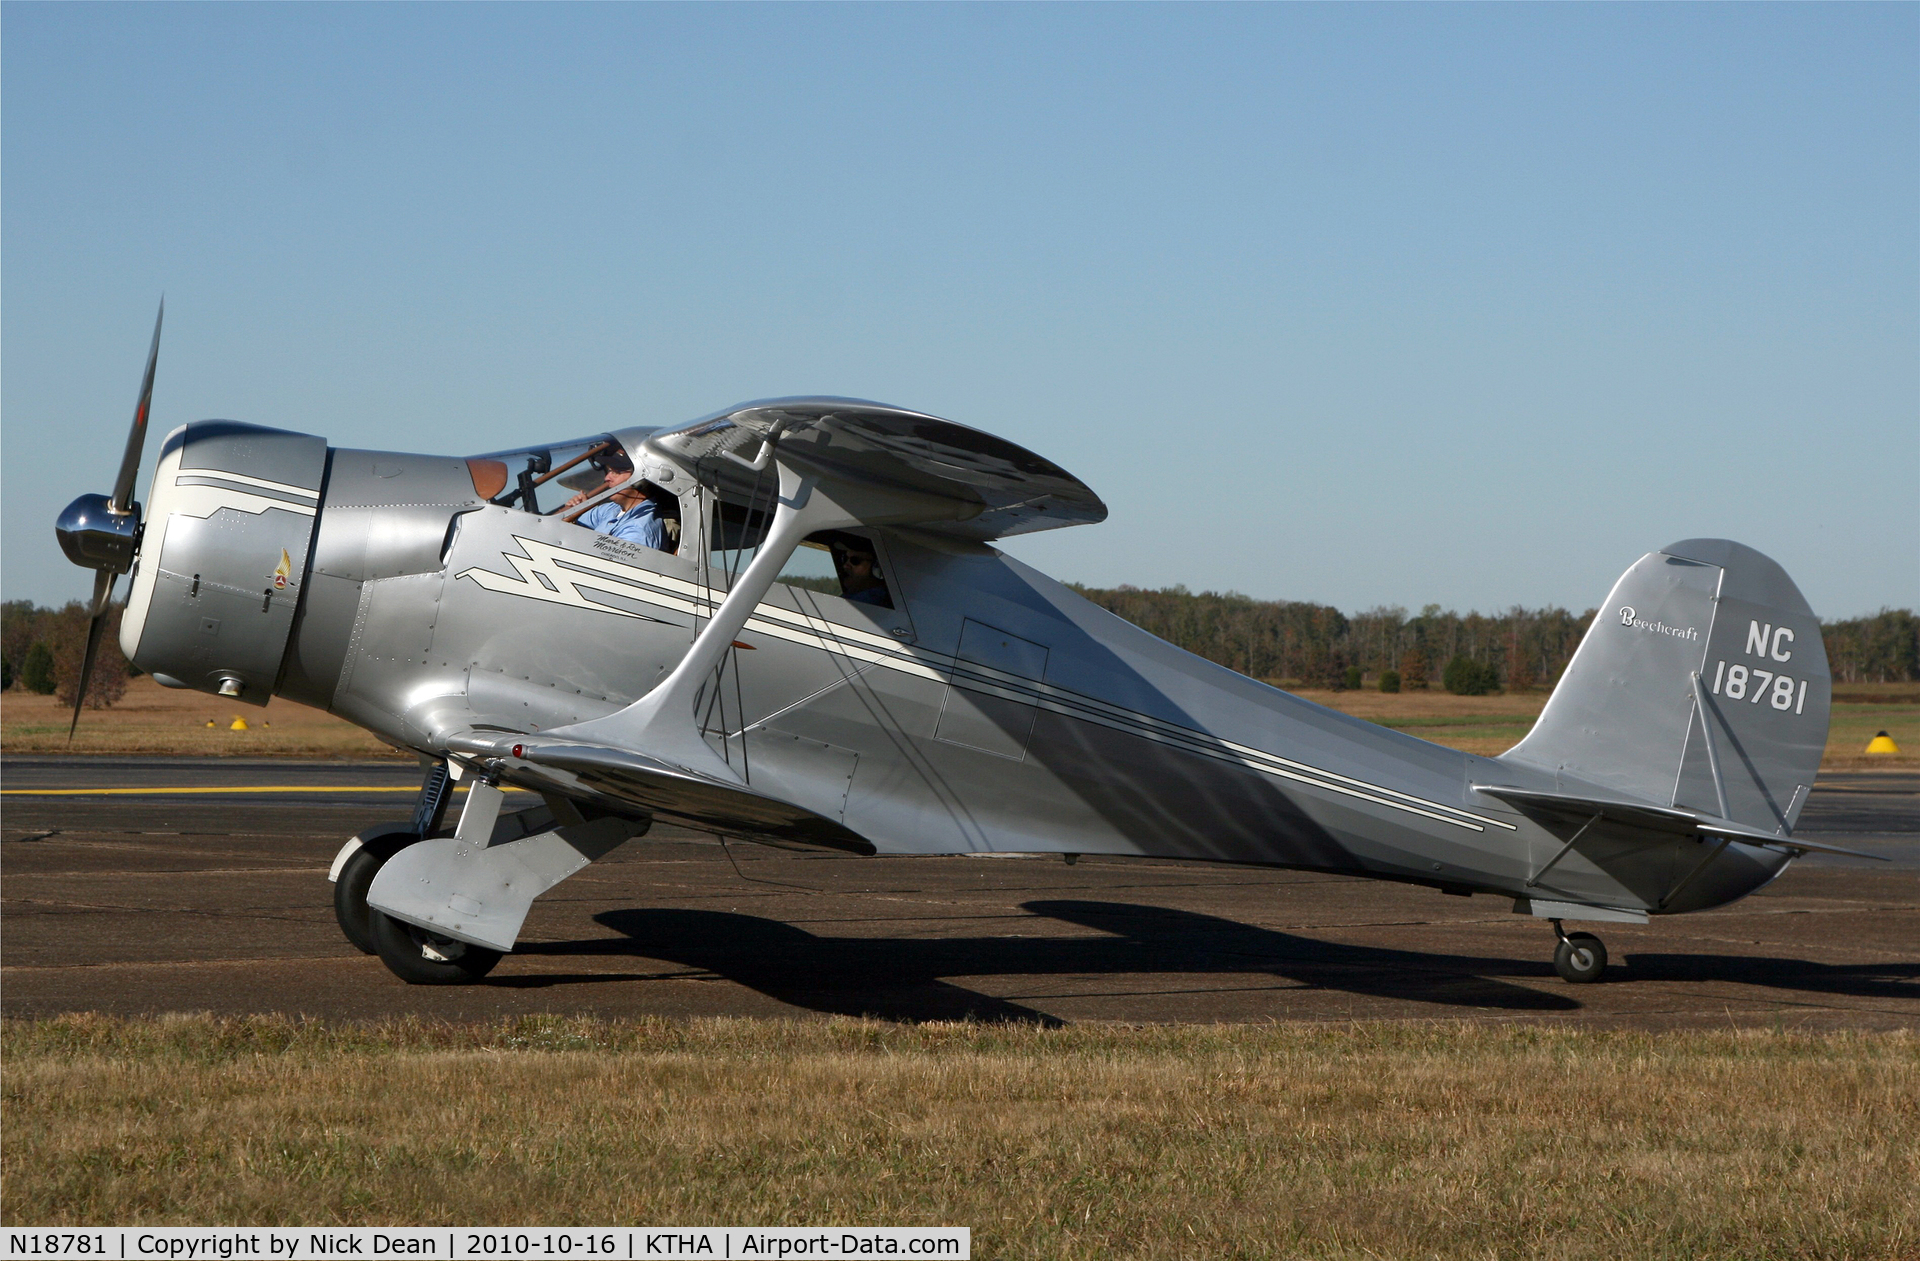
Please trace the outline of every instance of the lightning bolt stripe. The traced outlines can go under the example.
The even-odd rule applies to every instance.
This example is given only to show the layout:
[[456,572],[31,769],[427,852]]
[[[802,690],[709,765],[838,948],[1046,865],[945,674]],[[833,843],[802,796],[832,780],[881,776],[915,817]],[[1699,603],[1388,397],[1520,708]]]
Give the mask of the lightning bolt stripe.
[[221,469],[190,469],[182,468],[175,473],[175,485],[229,483],[302,499],[309,502],[318,502],[319,490]]

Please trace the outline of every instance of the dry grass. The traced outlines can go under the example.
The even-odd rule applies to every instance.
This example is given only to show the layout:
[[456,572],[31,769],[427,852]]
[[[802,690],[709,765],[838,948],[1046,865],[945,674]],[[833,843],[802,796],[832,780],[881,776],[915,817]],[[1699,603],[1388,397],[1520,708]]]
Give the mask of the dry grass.
[[[51,698],[13,690],[0,694],[0,748],[11,754],[52,753],[326,757],[355,758],[397,756],[389,746],[339,718],[280,698],[261,709],[236,705],[197,693],[164,689],[147,678],[132,679],[123,702],[109,710],[84,712],[73,744],[66,742],[71,714]],[[1387,695],[1374,690],[1296,692],[1308,700],[1451,747],[1482,755],[1499,754],[1519,741],[1529,730],[1547,700],[1546,691],[1465,698],[1434,689]],[[1920,768],[1920,684],[1844,685],[1838,688],[1824,768]],[[1865,744],[1880,729],[1889,730],[1903,751],[1895,756],[1865,756]],[[245,716],[251,730],[235,733],[227,728],[235,715]]]
[[971,1225],[979,1256],[1676,1257],[1910,1257],[1920,1253],[1920,1046],[1910,1034],[1618,1033],[1464,1025],[1069,1028],[723,1021],[617,1024],[539,1018],[495,1027],[332,1025],[271,1020],[69,1018],[4,1026],[4,1169],[7,1223],[838,1223]]
[[1391,694],[1370,690],[1331,691],[1295,689],[1295,694],[1321,705],[1463,751],[1490,756],[1509,749],[1527,734],[1543,709],[1548,695],[1546,691],[1482,696],[1457,696],[1435,688]]
[[[83,710],[72,744],[67,741],[72,712],[50,696],[35,695],[16,688],[0,694],[0,748],[12,755],[44,753],[275,757],[286,756],[359,759],[398,756],[389,745],[340,718],[278,697],[263,707],[241,705],[197,692],[162,688],[147,676],[130,680],[125,697],[110,710]],[[239,733],[229,729],[235,716],[244,717],[250,729]]]
[[[1828,745],[1823,761],[1823,769],[1920,768],[1920,683],[1836,685]],[[1864,755],[1865,744],[1880,730],[1888,731],[1902,751],[1896,755]]]

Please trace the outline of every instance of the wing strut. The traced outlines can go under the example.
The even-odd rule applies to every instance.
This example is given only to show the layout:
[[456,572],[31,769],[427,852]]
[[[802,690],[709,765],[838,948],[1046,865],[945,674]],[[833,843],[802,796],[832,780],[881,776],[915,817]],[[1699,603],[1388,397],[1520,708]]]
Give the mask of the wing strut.
[[702,738],[695,701],[800,543],[814,532],[857,525],[913,523],[953,519],[961,506],[955,501],[894,487],[825,481],[819,473],[800,471],[774,455],[771,462],[778,473],[779,490],[772,522],[755,555],[674,669],[651,690],[620,712],[520,739],[526,760],[539,762],[541,748],[551,743],[600,744],[645,754],[712,781],[745,787],[745,780]]

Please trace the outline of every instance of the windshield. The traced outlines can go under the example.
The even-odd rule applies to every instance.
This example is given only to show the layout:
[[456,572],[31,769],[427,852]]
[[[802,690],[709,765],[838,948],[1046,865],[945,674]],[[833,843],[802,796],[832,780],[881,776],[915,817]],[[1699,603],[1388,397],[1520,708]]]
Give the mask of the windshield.
[[[471,457],[466,460],[477,493],[494,505],[549,517],[669,553],[679,550],[680,511],[678,495],[648,477],[671,483],[677,472],[656,460],[647,465],[647,476],[642,476],[622,439],[609,434]],[[624,436],[637,452],[649,430],[627,430]]]
[[578,493],[594,494],[604,487],[607,457],[626,462],[624,448],[608,433],[592,437],[512,451],[496,452],[469,458],[467,462],[477,491],[491,502],[539,514],[553,512]]

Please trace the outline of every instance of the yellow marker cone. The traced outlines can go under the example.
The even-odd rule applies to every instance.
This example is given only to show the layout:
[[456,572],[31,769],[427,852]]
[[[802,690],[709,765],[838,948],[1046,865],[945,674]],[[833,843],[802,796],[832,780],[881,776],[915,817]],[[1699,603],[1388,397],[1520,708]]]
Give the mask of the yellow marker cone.
[[213,720],[208,720],[204,725],[208,728],[214,728],[218,724]]
[[1881,730],[1867,745],[1865,752],[1869,754],[1897,754],[1901,751],[1898,746],[1885,730]]
[[236,731],[244,731],[249,729],[248,724],[242,716],[236,715],[233,721],[230,725],[229,730]]

